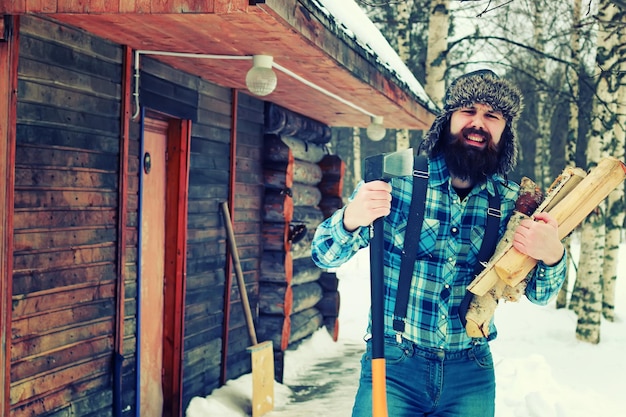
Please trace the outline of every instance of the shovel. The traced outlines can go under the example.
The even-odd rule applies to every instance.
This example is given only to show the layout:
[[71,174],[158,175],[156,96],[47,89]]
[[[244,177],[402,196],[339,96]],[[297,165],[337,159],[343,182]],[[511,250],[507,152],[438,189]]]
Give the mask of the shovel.
[[[383,217],[374,220],[370,229],[371,236],[370,243],[371,306],[372,336],[372,417],[387,417],[388,413],[386,397],[386,376],[384,352],[384,287],[383,248]],[[394,177],[412,175],[414,158],[413,149],[409,148],[407,150],[377,155],[366,158],[364,162],[364,182],[370,182],[376,180],[387,181]]]
[[246,349],[251,352],[252,372],[252,417],[259,417],[272,410],[274,405],[274,368],[273,345],[271,340],[260,343],[258,343],[242,270],[229,211],[228,203],[224,202],[220,204],[222,212],[227,233],[227,238],[236,274],[237,283],[241,296],[246,322],[252,345]]

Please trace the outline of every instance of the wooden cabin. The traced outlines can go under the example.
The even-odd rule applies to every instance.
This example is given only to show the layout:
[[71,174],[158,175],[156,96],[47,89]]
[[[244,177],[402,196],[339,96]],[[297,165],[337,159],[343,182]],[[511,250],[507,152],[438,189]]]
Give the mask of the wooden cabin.
[[[339,306],[333,275],[313,270],[306,255],[307,235],[294,244],[297,232],[306,235],[341,202],[342,162],[326,149],[336,127],[366,128],[371,118],[344,100],[384,117],[386,128],[426,129],[434,118],[431,106],[345,30],[314,0],[112,0],[0,0],[0,172],[5,184],[0,189],[0,382],[0,414],[6,416],[183,416],[191,397],[207,395],[226,381],[250,372],[249,338],[220,206],[227,205],[234,227],[241,267],[260,340],[273,339],[277,356],[314,327],[332,326]],[[276,90],[264,97],[248,92],[245,79],[254,55],[272,56],[278,78]],[[319,160],[308,153],[325,148]]]

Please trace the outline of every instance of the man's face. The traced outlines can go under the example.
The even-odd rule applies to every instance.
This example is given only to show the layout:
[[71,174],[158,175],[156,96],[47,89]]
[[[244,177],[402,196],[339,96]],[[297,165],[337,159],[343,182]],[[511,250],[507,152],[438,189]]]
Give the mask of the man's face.
[[464,107],[456,110],[452,113],[450,121],[450,134],[463,142],[466,146],[478,149],[492,148],[497,149],[503,132],[506,125],[506,120],[500,112],[495,111],[488,105],[477,103],[468,107]]
[[449,170],[455,176],[475,183],[481,181],[487,176],[497,173],[500,156],[499,144],[506,126],[506,121],[502,114],[493,110],[490,106],[478,103],[455,110],[451,115],[446,136],[445,144],[442,148]]

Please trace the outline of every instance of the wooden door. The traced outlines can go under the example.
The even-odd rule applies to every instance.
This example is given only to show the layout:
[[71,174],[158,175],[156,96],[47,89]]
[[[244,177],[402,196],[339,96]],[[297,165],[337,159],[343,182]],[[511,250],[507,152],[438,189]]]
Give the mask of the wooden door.
[[151,119],[146,119],[144,130],[144,169],[142,173],[141,248],[141,307],[140,380],[140,416],[145,417],[162,417],[164,397],[162,378],[163,366],[164,283],[166,196],[166,172],[167,122]]

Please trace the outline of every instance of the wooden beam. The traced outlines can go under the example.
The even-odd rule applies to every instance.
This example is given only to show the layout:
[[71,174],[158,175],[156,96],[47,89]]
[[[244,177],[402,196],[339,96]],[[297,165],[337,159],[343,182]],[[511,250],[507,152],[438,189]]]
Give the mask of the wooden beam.
[[0,415],[10,415],[10,402],[9,398],[10,386],[12,304],[13,240],[14,178],[16,129],[17,83],[18,78],[19,16],[4,16],[3,21],[4,29],[2,33],[7,35],[0,44],[0,178],[4,178],[5,182],[0,188],[0,382],[2,386],[2,393],[0,397]]
[[117,232],[117,263],[116,268],[117,272],[116,299],[115,352],[113,414],[122,409],[122,378],[124,330],[125,313],[124,309],[125,299],[125,278],[127,222],[128,198],[128,165],[129,143],[129,129],[131,113],[132,69],[132,49],[125,46],[122,79],[122,97],[120,117],[121,121],[120,128],[120,147],[118,192],[119,198]]
[[175,226],[166,228],[165,283],[163,349],[163,364],[165,373],[163,377],[164,403],[163,415],[169,417],[182,417],[182,376],[184,321],[184,315],[186,280],[186,252],[188,193],[190,151],[191,129],[191,121],[174,119],[169,121],[168,131],[167,164],[168,179],[167,184],[166,211],[168,219],[175,221]]

